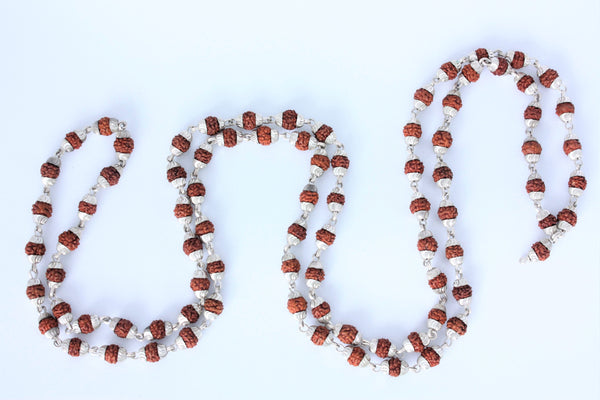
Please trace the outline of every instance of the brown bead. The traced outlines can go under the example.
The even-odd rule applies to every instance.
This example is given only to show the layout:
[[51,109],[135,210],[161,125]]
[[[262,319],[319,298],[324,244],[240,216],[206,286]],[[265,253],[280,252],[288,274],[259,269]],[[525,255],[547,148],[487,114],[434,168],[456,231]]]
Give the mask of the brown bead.
[[411,136],[412,137],[420,138],[422,134],[422,129],[420,124],[414,123],[409,123],[404,126],[403,131],[404,136],[407,137]]
[[252,130],[256,128],[256,115],[253,111],[248,111],[242,114],[242,123],[243,129],[248,130]]
[[151,342],[144,347],[145,357],[146,361],[149,362],[157,362],[161,359],[160,358],[158,351],[158,343],[156,342]]
[[197,235],[204,235],[210,233],[214,233],[215,229],[213,224],[212,222],[208,220],[204,220],[195,226],[195,231]]
[[424,348],[424,345],[419,334],[416,332],[411,332],[408,336],[408,340],[409,340],[413,347],[415,352],[422,352]]
[[133,325],[129,320],[125,319],[120,319],[117,323],[114,329],[114,333],[119,337],[122,338],[126,338],[129,332]]
[[212,157],[212,152],[209,151],[202,148],[199,148],[195,151],[194,156],[195,160],[197,160],[205,164],[207,164],[211,161]]
[[205,291],[209,289],[210,285],[210,281],[206,278],[192,278],[190,282],[190,286],[193,291]]
[[223,273],[225,269],[225,265],[224,265],[223,261],[219,260],[215,261],[214,261],[207,264],[207,272],[210,274]]
[[301,241],[305,239],[306,237],[306,228],[296,223],[293,223],[288,229],[288,234],[290,234],[296,237],[297,238]]
[[470,298],[472,295],[472,290],[471,286],[467,285],[464,285],[460,286],[455,286],[452,291],[452,293],[454,297],[457,301],[463,299]]
[[509,63],[508,62],[506,58],[502,57],[498,57],[499,63],[499,64],[496,70],[491,73],[497,76],[501,76],[505,74],[508,68]]
[[175,136],[172,140],[171,145],[182,153],[184,153],[188,151],[190,147],[191,144],[189,140],[182,135],[181,136],[180,134]]
[[538,192],[545,192],[545,184],[543,180],[538,178],[536,178],[527,181],[526,188],[527,193]]
[[190,323],[194,323],[198,321],[200,317],[200,315],[194,307],[193,305],[187,305],[182,308],[181,313]]
[[336,155],[332,157],[331,162],[331,166],[335,168],[341,167],[342,168],[348,169],[349,167],[349,161],[348,157],[341,155]]
[[316,154],[312,156],[311,161],[311,165],[314,165],[320,168],[324,171],[325,171],[329,168],[330,164],[330,162],[329,158],[325,155]]
[[420,101],[426,105],[427,106],[428,106],[432,103],[433,99],[433,94],[427,90],[423,88],[419,88],[415,93],[413,97],[414,99],[415,100]]
[[55,179],[58,178],[60,172],[60,168],[56,165],[48,162],[41,165],[40,172],[42,177]]
[[428,316],[428,318],[436,321],[443,325],[446,321],[446,313],[444,310],[437,308],[433,308],[429,311]]
[[563,144],[563,150],[566,155],[568,155],[573,151],[581,149],[582,147],[579,140],[577,139],[568,139],[570,140],[565,140]]
[[445,251],[445,255],[447,259],[450,259],[464,256],[464,252],[463,248],[459,245],[454,245],[446,247]]
[[378,339],[375,353],[378,357],[383,358],[385,358],[389,356],[389,351],[391,347],[391,342],[387,339],[381,338],[383,339]]
[[220,129],[218,118],[214,117],[215,116],[211,116],[206,118],[205,117],[205,122],[207,130],[207,134],[210,136],[217,134]]
[[287,110],[283,112],[282,117],[282,127],[287,130],[292,130],[296,128],[298,114],[293,110]]
[[225,128],[222,133],[225,147],[230,147],[228,148],[234,147],[237,143],[237,133],[234,129],[230,128]]
[[462,74],[467,80],[468,81],[472,83],[477,81],[479,79],[480,75],[470,64],[468,64],[464,66],[462,70]]
[[489,58],[489,56],[488,51],[484,48],[480,48],[474,51],[477,58],[479,61],[484,58]]
[[530,85],[534,83],[534,78],[529,75],[523,75],[519,80],[517,83],[517,87],[521,92],[525,92],[525,91]]
[[553,226],[557,224],[557,219],[554,215],[550,214],[538,222],[538,226],[543,230]]
[[453,141],[451,133],[446,131],[440,130],[439,130],[433,135],[432,142],[434,146],[437,146],[441,147],[450,148],[451,146]]
[[530,141],[525,141],[522,146],[522,152],[524,155],[535,154],[541,154],[542,148],[540,144],[535,140],[528,140]]
[[443,98],[442,103],[444,107],[450,107],[458,111],[461,109],[462,105],[462,101],[460,96],[452,94],[450,94]]
[[430,251],[434,252],[437,251],[438,246],[437,242],[434,237],[430,236],[418,240],[417,246],[419,251]]
[[283,273],[296,273],[300,271],[301,267],[299,262],[296,258],[292,258],[284,261],[282,263],[281,269]]
[[196,236],[186,239],[183,244],[183,250],[185,254],[189,256],[192,253],[199,250],[202,250],[203,247],[201,239]]
[[81,343],[82,343],[81,339],[74,337],[69,340],[68,351],[69,356],[78,357],[80,354]]
[[319,241],[323,242],[328,245],[332,245],[334,243],[336,235],[333,233],[323,228],[323,229],[318,230],[316,233],[316,239]]
[[161,320],[155,320],[150,324],[149,329],[151,334],[154,339],[162,339],[167,336],[166,335],[165,323]]
[[576,175],[570,177],[568,182],[568,186],[573,188],[577,188],[583,190],[585,190],[587,186],[587,182],[585,177],[583,176]]
[[187,174],[184,168],[180,166],[176,166],[167,170],[167,179],[170,183],[171,182],[177,179],[183,178],[184,180],[187,176]]
[[451,62],[446,62],[439,68],[444,72],[445,72],[448,77],[449,81],[455,79],[458,75],[458,71],[455,65]]
[[71,251],[73,251],[79,246],[80,242],[80,238],[73,232],[69,230],[67,230],[59,235],[58,242],[67,248]]
[[333,131],[333,129],[327,125],[323,124],[315,133],[315,135],[316,139],[320,142],[325,142],[328,137],[330,136]]
[[48,316],[39,321],[38,327],[41,334],[45,334],[50,330],[54,328],[58,327],[58,321],[52,316]]
[[196,346],[198,342],[198,338],[194,333],[191,328],[187,327],[185,328],[184,328],[180,331],[179,335],[183,340],[184,343],[187,348],[192,348]]
[[41,284],[37,284],[35,285],[31,285],[26,288],[26,294],[29,299],[34,300],[32,299],[37,299],[45,296],[45,287]]
[[389,368],[388,367],[389,372],[388,372],[390,376],[396,377],[400,375],[401,373],[402,364],[401,360],[395,357],[393,357],[388,360],[388,364]]
[[88,334],[94,331],[93,322],[92,324],[91,316],[88,314],[82,314],[78,319],[78,324],[82,334]]
[[458,214],[457,208],[454,206],[445,206],[443,207],[439,207],[438,210],[438,216],[442,221],[445,220],[453,219],[457,218]]
[[120,177],[120,173],[119,172],[116,168],[112,166],[108,166],[108,167],[103,168],[100,174],[100,175],[106,179],[110,186],[112,186],[116,185],[119,181]]
[[104,356],[105,360],[106,361],[111,364],[116,364],[118,361],[119,346],[114,344],[111,344],[106,347]]
[[428,200],[424,197],[420,197],[420,198],[413,199],[410,204],[410,210],[413,214],[420,211],[429,211],[430,209],[430,204]]
[[575,109],[574,110],[574,105],[570,102],[563,102],[556,105],[556,114],[559,116],[565,113],[574,113]]
[[529,106],[525,109],[524,114],[524,119],[529,120],[527,119],[536,120],[540,120],[542,115],[542,111],[541,108],[533,106]]
[[435,290],[440,289],[445,287],[447,283],[447,278],[445,274],[441,273],[436,276],[428,281],[428,283],[431,289]]
[[327,202],[328,204],[333,203],[337,203],[343,205],[345,204],[345,196],[342,194],[334,192],[332,192],[328,195],[327,200]]
[[223,304],[220,300],[207,298],[209,299],[205,299],[204,308],[205,310],[214,314],[219,315],[222,313],[223,309]]
[[59,318],[69,313],[71,313],[71,307],[68,303],[64,302],[62,302],[57,304],[52,308],[52,312],[55,318]]
[[272,141],[271,128],[267,126],[259,126],[257,130],[257,139],[259,144],[263,145],[267,145],[271,144]]
[[25,247],[25,254],[29,256],[31,255],[42,256],[45,254],[46,249],[44,244],[40,243],[28,242]]
[[42,215],[48,218],[50,218],[52,214],[52,205],[49,203],[44,202],[40,201],[36,201],[32,206],[32,214],[37,215]]
[[71,132],[66,135],[65,139],[71,146],[74,150],[78,149],[82,146],[82,141],[80,137],[74,132]]
[[350,365],[355,366],[359,366],[362,361],[365,355],[365,351],[362,348],[358,347],[353,347],[352,351],[350,355],[347,360]]
[[317,306],[312,309],[312,313],[315,318],[318,319],[322,318],[328,314],[329,314],[331,310],[329,305],[327,302],[323,302]]
[[106,117],[104,117],[97,121],[98,128],[99,130],[99,134],[105,136],[109,136],[113,133],[111,129],[110,128],[110,118]]
[[316,205],[319,197],[317,192],[305,190],[301,192],[300,197],[300,202],[305,203],[310,203],[314,205]]
[[519,69],[523,67],[524,65],[525,59],[525,55],[524,53],[519,51],[515,51],[514,54],[513,58],[511,62],[511,67],[515,69]]
[[422,174],[424,171],[424,165],[420,160],[416,159],[411,159],[413,160],[410,160],[405,163],[404,172],[406,174],[413,173],[417,173]]
[[174,214],[176,218],[182,218],[191,216],[193,213],[193,206],[190,204],[176,204],[176,205],[174,209]]
[[358,331],[354,326],[350,325],[343,325],[340,330],[337,336],[341,342],[345,343],[346,344],[352,344],[356,338]]
[[463,322],[460,318],[454,317],[453,317],[448,320],[447,325],[448,329],[451,329],[458,333],[461,336],[465,334],[467,330],[467,326],[464,321]]
[[63,282],[66,274],[65,270],[62,268],[48,268],[46,271],[46,279],[49,281],[58,283]]
[[84,214],[93,215],[95,214],[97,210],[97,206],[96,204],[92,204],[84,201],[80,201],[78,207],[78,211],[84,213]]
[[550,88],[553,82],[559,77],[558,72],[552,69],[547,69],[543,74],[539,76],[540,83],[544,86],[548,88]]
[[308,267],[305,273],[305,278],[308,280],[313,280],[318,281],[320,282],[324,280],[325,276],[324,270],[320,268],[318,268]]
[[433,178],[435,182],[437,182],[442,179],[452,179],[453,175],[452,171],[449,167],[445,166],[440,166],[442,167],[435,168],[433,172]]
[[133,152],[134,146],[134,141],[132,138],[128,137],[124,137],[122,138],[116,138],[113,145],[116,152],[121,153],[129,154]]
[[287,307],[289,312],[293,314],[300,312],[306,311],[307,307],[307,303],[304,297],[300,296],[300,297],[289,299],[287,303]]
[[198,182],[194,183],[191,183],[187,188],[187,195],[190,197],[195,197],[204,196],[205,194],[205,187],[202,183]]
[[310,133],[306,132],[307,131],[303,131],[298,133],[298,136],[295,145],[296,148],[300,150],[304,151],[308,150],[309,146],[310,138],[311,137]]
[[321,325],[320,325],[315,328],[314,334],[311,337],[311,341],[316,345],[320,346],[324,344],[330,332],[327,328]]
[[433,348],[429,347],[425,347],[421,352],[421,356],[426,359],[431,368],[436,366],[439,365],[440,361],[440,356]]
[[549,256],[550,255],[550,251],[544,244],[540,242],[537,242],[532,245],[532,248],[534,251],[539,260],[542,261],[546,260]]
[[565,208],[558,213],[557,216],[558,221],[564,221],[571,225],[571,226],[575,226],[577,222],[577,214],[573,211],[569,209]]

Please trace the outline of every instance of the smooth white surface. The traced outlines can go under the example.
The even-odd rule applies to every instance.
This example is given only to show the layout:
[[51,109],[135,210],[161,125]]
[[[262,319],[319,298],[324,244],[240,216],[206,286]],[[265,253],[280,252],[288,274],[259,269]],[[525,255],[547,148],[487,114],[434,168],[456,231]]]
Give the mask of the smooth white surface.
[[[229,2],[43,2],[1,2],[0,11],[2,158],[1,234],[3,252],[0,393],[1,398],[287,398],[367,398],[564,398],[597,399],[599,394],[599,350],[598,153],[598,69],[599,5],[598,1],[410,2],[287,2],[275,1]],[[455,174],[452,196],[459,209],[458,237],[465,249],[465,273],[475,291],[468,335],[448,351],[436,369],[395,379],[350,367],[333,348],[319,349],[300,333],[285,308],[286,286],[279,270],[286,228],[299,214],[297,197],[308,175],[308,157],[284,142],[267,149],[249,144],[230,150],[219,149],[203,180],[207,187],[206,213],[216,225],[216,248],[227,265],[224,290],[225,311],[193,350],[175,353],[154,366],[129,360],[115,367],[90,356],[75,360],[53,348],[37,331],[35,312],[24,296],[28,265],[22,250],[32,231],[30,206],[40,193],[39,165],[57,149],[64,134],[107,114],[126,121],[137,146],[118,186],[99,194],[99,211],[86,230],[79,250],[65,260],[69,275],[59,295],[72,303],[76,313],[89,312],[129,317],[142,329],[154,318],[175,319],[180,307],[194,298],[187,287],[192,267],[181,251],[182,230],[171,214],[177,194],[165,180],[165,160],[172,135],[211,114],[227,119],[250,109],[267,116],[289,108],[333,126],[352,159],[346,182],[347,205],[340,219],[336,244],[323,256],[328,275],[321,292],[332,306],[334,319],[354,324],[369,337],[388,337],[399,344],[408,333],[424,325],[426,313],[434,303],[415,249],[417,225],[408,211],[410,190],[402,171],[405,155],[401,129],[408,117],[414,90],[432,78],[440,64],[482,47],[524,51],[559,71],[577,108],[575,126],[583,142],[589,187],[579,206],[580,223],[555,248],[544,264],[519,265],[517,260],[541,235],[524,188],[528,172],[519,150],[523,137],[522,111],[529,101],[508,78],[496,79],[486,72],[477,84],[463,90],[463,107],[453,126],[455,144],[446,159]],[[65,156],[63,172],[53,192],[55,214],[45,232],[51,249],[58,233],[76,223],[76,205],[101,168],[113,160],[112,140],[92,136],[81,151]],[[555,94],[543,91],[544,117],[537,134],[544,148],[539,169],[548,189],[544,205],[555,213],[567,202],[566,181],[572,166],[561,152],[564,131],[553,113]],[[434,108],[423,116],[426,136],[418,150],[427,164],[426,181],[434,165],[428,140],[442,116],[439,93]],[[325,221],[322,209],[311,220],[312,233]],[[105,331],[89,341],[120,341]],[[440,194],[428,183],[428,196],[435,207]],[[303,261],[313,245],[307,240]]]

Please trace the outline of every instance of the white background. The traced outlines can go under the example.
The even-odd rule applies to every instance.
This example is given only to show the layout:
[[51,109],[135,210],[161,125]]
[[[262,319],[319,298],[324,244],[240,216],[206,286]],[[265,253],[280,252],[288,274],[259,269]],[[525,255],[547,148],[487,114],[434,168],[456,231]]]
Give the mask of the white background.
[[[455,2],[314,1],[190,2],[2,2],[0,9],[0,106],[2,158],[2,325],[0,331],[0,397],[7,398],[259,398],[482,398],[599,398],[599,349],[598,136],[598,48],[600,9],[598,1],[541,1]],[[249,109],[268,116],[289,108],[333,126],[352,159],[346,182],[347,205],[339,221],[337,242],[324,258],[327,276],[322,292],[332,307],[334,319],[357,325],[368,337],[388,337],[397,343],[424,324],[426,313],[434,303],[415,249],[417,225],[408,210],[410,191],[402,172],[405,154],[401,129],[408,117],[414,90],[431,79],[440,64],[482,47],[524,51],[559,71],[577,108],[575,125],[584,146],[589,189],[580,202],[578,227],[561,241],[544,264],[519,265],[517,261],[541,235],[524,188],[528,172],[519,150],[523,137],[522,112],[530,99],[518,92],[510,78],[497,79],[486,72],[477,84],[462,91],[464,106],[453,127],[455,145],[446,157],[456,176],[451,193],[460,213],[457,231],[465,249],[465,273],[475,290],[468,334],[447,352],[438,368],[394,379],[349,366],[333,348],[318,348],[300,333],[285,307],[287,291],[279,269],[286,228],[299,215],[297,197],[308,175],[308,156],[283,142],[269,148],[247,144],[231,150],[218,149],[213,163],[203,176],[208,191],[205,210],[216,226],[216,247],[228,267],[223,288],[225,311],[193,350],[175,353],[154,366],[129,360],[115,367],[93,357],[74,359],[53,348],[37,331],[35,312],[24,296],[28,265],[22,250],[32,231],[30,206],[40,193],[39,165],[56,150],[65,134],[107,114],[127,121],[137,146],[118,186],[101,193],[98,213],[86,230],[79,250],[64,260],[69,274],[60,293],[76,311],[129,317],[142,329],[154,318],[173,319],[182,305],[194,299],[187,285],[192,266],[181,251],[182,232],[171,213],[177,195],[165,180],[165,160],[172,135],[211,114],[228,119]],[[57,234],[76,223],[76,205],[101,168],[113,161],[111,140],[92,136],[81,151],[66,155],[60,181],[53,190],[55,214],[47,228],[47,247],[53,248]],[[562,152],[563,127],[553,115],[556,93],[543,92],[544,117],[537,134],[544,148],[540,169],[548,189],[545,207],[556,213],[567,203],[566,181],[572,167]],[[426,182],[432,169],[429,140],[441,118],[440,94],[434,107],[422,117],[427,134],[418,151],[427,163]],[[96,333],[91,343],[119,342],[111,333]],[[319,228],[326,214],[319,210],[312,221],[311,232]],[[428,197],[437,205],[439,193],[427,183]],[[305,262],[313,244],[307,242],[300,256]]]

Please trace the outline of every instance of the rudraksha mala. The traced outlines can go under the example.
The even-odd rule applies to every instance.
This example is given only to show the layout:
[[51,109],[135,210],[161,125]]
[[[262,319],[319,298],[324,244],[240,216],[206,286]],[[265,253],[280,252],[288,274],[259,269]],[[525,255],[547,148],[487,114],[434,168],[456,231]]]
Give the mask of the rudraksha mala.
[[[453,174],[443,158],[453,142],[449,126],[462,105],[460,89],[477,80],[485,66],[496,76],[513,76],[519,90],[534,98],[524,112],[526,136],[522,148],[530,173],[525,189],[534,205],[545,238],[535,243],[523,262],[548,259],[551,246],[576,224],[575,207],[587,183],[582,173],[581,146],[573,131],[572,121],[574,108],[557,73],[519,52],[504,53],[479,49],[470,55],[442,65],[432,82],[417,90],[411,119],[403,129],[409,155],[404,170],[414,193],[409,207],[419,223],[417,247],[422,257],[429,285],[438,296],[438,302],[429,312],[423,326],[397,345],[384,338],[366,340],[355,327],[349,324],[333,323],[330,305],[316,293],[326,274],[320,255],[335,242],[335,226],[345,202],[343,179],[349,166],[348,158],[331,127],[304,118],[291,109],[273,117],[262,117],[249,111],[234,119],[226,120],[210,117],[174,137],[167,165],[167,179],[180,193],[173,213],[184,226],[183,252],[197,265],[190,286],[197,298],[196,302],[183,307],[176,322],[155,320],[141,333],[126,319],[83,314],[75,320],[70,305],[55,295],[66,275],[60,257],[77,248],[83,228],[96,209],[96,193],[101,189],[116,184],[134,144],[123,124],[106,117],[84,130],[68,133],[62,146],[41,168],[44,193],[33,206],[35,234],[25,248],[33,267],[26,293],[38,308],[40,331],[74,357],[89,352],[113,363],[129,358],[157,362],[169,352],[196,346],[202,331],[224,310],[220,290],[225,265],[214,249],[214,226],[201,210],[206,190],[198,175],[211,162],[214,146],[232,147],[247,141],[268,145],[283,137],[299,149],[312,151],[310,176],[299,197],[301,214],[288,228],[281,267],[289,286],[288,310],[299,320],[300,328],[315,345],[333,345],[353,366],[367,366],[392,376],[398,376],[410,371],[417,372],[439,364],[443,351],[466,332],[472,291],[463,275],[463,250],[456,238],[454,227],[459,212],[449,199]],[[59,174],[61,157],[67,152],[79,148],[87,135],[94,132],[103,135],[116,134],[117,164],[103,169],[97,182],[79,204],[79,224],[60,235],[56,252],[46,270],[46,285],[38,278],[38,266],[45,252],[41,229],[52,213],[50,189]],[[542,149],[533,134],[541,115],[540,96],[534,78],[519,71],[526,66],[533,66],[542,85],[560,91],[556,112],[567,129],[563,150],[576,166],[568,182],[570,197],[569,205],[555,216],[541,206],[545,186],[535,167]],[[449,319],[446,313],[448,277],[431,264],[439,244],[427,227],[431,204],[418,189],[425,168],[414,151],[423,133],[417,115],[433,102],[435,84],[456,79],[456,83],[443,100],[444,122],[431,139],[438,162],[433,170],[433,178],[442,192],[437,214],[447,231],[445,254],[455,273],[451,292],[461,311]],[[302,268],[292,249],[307,237],[307,222],[320,197],[317,185],[319,178],[330,169],[337,180],[325,197],[331,216],[315,234],[316,250],[304,272],[308,300],[295,285]],[[91,347],[79,337],[60,339],[60,324],[69,335],[89,333],[104,322],[119,336],[148,343],[134,353],[116,345]],[[194,133],[207,136],[194,153],[194,168],[190,175],[176,160],[190,149]],[[167,345],[156,342],[179,331],[174,343]],[[418,352],[416,364],[409,365],[405,354]],[[48,313],[45,304],[46,286],[51,307]],[[312,323],[306,323],[309,307],[314,318]],[[374,362],[370,353],[380,360]]]

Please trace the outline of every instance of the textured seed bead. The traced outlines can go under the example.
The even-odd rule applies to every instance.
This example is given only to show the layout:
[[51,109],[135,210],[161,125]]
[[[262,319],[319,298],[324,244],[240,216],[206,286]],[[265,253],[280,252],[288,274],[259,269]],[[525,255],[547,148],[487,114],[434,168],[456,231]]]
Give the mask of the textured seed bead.
[[210,282],[206,275],[206,273],[202,270],[196,270],[193,277],[190,282],[190,287],[194,293],[195,296],[199,299],[204,299],[207,294],[210,287]]
[[428,320],[427,325],[429,329],[433,329],[435,331],[439,331],[446,322],[446,310],[444,304],[438,304],[428,312]]
[[204,317],[209,321],[214,319],[223,312],[223,308],[224,309],[221,296],[217,293],[214,293],[206,298],[203,306],[204,308]]
[[463,262],[464,251],[462,247],[456,239],[452,238],[447,241],[445,251],[445,255],[448,260],[450,264],[456,267],[462,264]]
[[356,344],[362,341],[362,337],[358,331],[354,326],[345,324],[345,325],[336,326],[335,334],[342,343],[349,344]]
[[543,230],[546,234],[550,235],[554,233],[556,230],[557,218],[546,210],[542,210],[537,214],[538,224],[539,228]]
[[332,165],[334,175],[338,177],[343,177],[346,173],[349,167],[349,160],[346,153],[342,150],[337,150],[335,154],[331,160],[331,167]]
[[340,187],[335,187],[332,191],[327,197],[327,201],[328,207],[331,212],[340,212],[345,204],[345,197],[343,189]]
[[330,344],[328,343],[332,340],[328,337],[330,336],[330,331],[324,326],[321,325],[317,326],[313,326],[309,329],[308,333],[311,340],[315,345],[321,346],[325,344]]
[[320,142],[328,144],[331,144],[335,142],[336,138],[332,128],[330,126],[323,124],[317,124],[313,126],[313,132],[316,139]]
[[570,229],[576,225],[577,221],[577,215],[572,209],[566,208],[562,210],[557,214],[558,225],[559,229],[566,231],[570,230]]
[[101,347],[101,352],[105,361],[111,364],[115,364],[125,360],[127,356],[127,352],[125,348],[120,347],[114,343],[110,345]]
[[46,313],[42,313],[39,318],[38,327],[41,334],[47,336],[45,337],[51,338],[56,337],[59,333],[58,322],[56,318]]
[[422,351],[420,357],[419,355],[418,361],[419,365],[425,368],[436,367],[439,363],[441,358],[440,353],[431,347],[425,347]]
[[321,322],[328,322],[331,318],[330,312],[331,310],[329,304],[321,298],[317,298],[311,302],[312,313],[315,318]]
[[522,148],[522,152],[527,162],[534,163],[538,162],[541,154],[542,148],[538,141],[533,138],[529,138],[524,141]]
[[200,318],[202,311],[202,306],[198,303],[193,303],[183,307],[178,318],[178,323],[182,325],[191,324],[196,323]]
[[453,296],[459,304],[463,306],[467,306],[470,304],[472,293],[472,289],[470,285],[468,285],[464,279],[459,279],[454,285],[452,292]]
[[28,257],[29,262],[33,264],[40,263],[46,251],[42,236],[33,235],[30,239],[26,244],[25,249],[25,253]]
[[311,174],[312,174],[318,177],[322,176],[324,172],[328,169],[330,165],[330,161],[325,150],[321,149],[317,149],[311,159]]
[[453,118],[462,107],[462,101],[459,95],[455,94],[449,94],[442,100],[443,110],[444,114]]
[[405,361],[395,357],[385,360],[381,363],[381,367],[382,371],[386,372],[389,376],[396,377],[406,374],[408,372],[409,368],[408,364]]
[[411,156],[405,164],[404,171],[407,177],[410,182],[418,182],[422,177],[424,170],[424,164],[415,156]]
[[42,302],[45,297],[45,287],[42,285],[40,280],[36,278],[29,280],[26,290],[26,295],[32,302],[37,303]]
[[66,302],[59,298],[55,298],[52,303],[52,312],[53,316],[57,319],[60,324],[65,324],[71,322],[73,318],[71,311],[71,306]]
[[204,168],[211,161],[212,157],[212,145],[207,143],[203,143],[205,144],[200,145],[198,149],[194,152],[194,164],[195,168]]
[[362,348],[355,346],[351,346],[346,349],[345,354],[347,356],[347,360],[350,365],[364,367],[369,364],[369,359],[365,352]]
[[195,231],[196,235],[199,235],[204,243],[207,243],[213,240],[214,236],[215,228],[212,222],[202,215],[197,221],[195,227]]
[[186,327],[181,330],[176,340],[176,344],[178,348],[183,349],[188,348],[192,348],[196,346],[201,335],[201,330],[197,327],[193,326],[191,327]]
[[192,233],[187,234],[183,244],[183,251],[192,261],[197,262],[202,260],[203,254],[202,250],[203,248],[202,240],[196,235]]
[[316,232],[316,244],[318,249],[324,250],[328,247],[334,243],[336,235],[335,234],[335,227],[331,225],[326,225],[321,229]]
[[193,204],[197,205],[203,203],[206,192],[205,187],[202,182],[194,178],[189,184],[186,190],[187,195],[190,199]]
[[77,227],[73,227],[59,235],[57,247],[57,251],[62,254],[66,254],[77,249],[80,243],[80,239],[81,229]]
[[78,216],[81,220],[86,221],[90,219],[97,211],[97,200],[95,196],[89,194],[84,196],[84,198],[79,202],[78,209]]
[[137,332],[137,329],[129,320],[120,318],[112,318],[109,325],[110,327],[117,336],[121,338],[127,338],[129,339],[134,338]]
[[317,203],[319,198],[316,185],[311,184],[307,184],[304,188],[300,195],[301,209],[308,212],[312,211]]
[[186,182],[187,174],[184,168],[180,166],[177,162],[170,162],[167,167],[167,180],[176,188],[180,188],[185,186]]
[[53,211],[50,197],[46,195],[41,195],[38,199],[32,206],[33,220],[35,224],[45,224],[52,215],[52,211]]
[[445,289],[447,282],[447,278],[445,274],[441,272],[438,268],[432,268],[431,270],[427,271],[427,275],[428,281],[430,288],[437,292],[441,292],[445,291]]
[[413,97],[415,101],[414,103],[414,107],[419,110],[423,110],[431,104],[433,100],[434,95],[433,86],[429,84],[429,86],[422,88],[418,89],[415,93]]
[[432,142],[434,149],[435,154],[445,154],[451,146],[453,141],[451,133],[447,131],[443,130],[439,130],[433,135]]
[[408,352],[419,352],[423,351],[424,347],[428,345],[430,340],[426,334],[422,333],[415,332],[411,332],[408,336],[403,343],[403,348]]
[[[305,273],[306,285],[310,288],[315,289],[319,287],[321,283],[325,278],[325,273],[322,264],[318,261],[313,261],[308,267]],[[298,268],[299,270],[299,263]]]
[[433,236],[432,231],[426,230],[419,233],[418,238],[417,247],[421,255],[424,260],[431,260],[434,256],[437,250],[438,246],[437,242]]
[[538,124],[539,120],[540,120],[542,115],[542,111],[537,102],[533,102],[525,109],[524,114],[525,123],[527,127],[531,128],[535,128]]
[[65,279],[66,273],[61,263],[57,262],[51,262],[48,266],[47,270],[45,275],[48,282],[48,287],[57,289]]
[[422,129],[420,124],[412,122],[405,125],[403,129],[403,132],[405,139],[407,145],[416,145],[419,141],[419,140],[422,135]]
[[559,102],[556,107],[555,111],[556,113],[563,122],[571,122],[575,109],[573,103],[569,102],[571,101],[566,101]]
[[545,185],[544,181],[540,178],[538,174],[530,175],[526,185],[526,190],[530,198],[534,201],[538,201],[543,199],[545,190]]
[[306,223],[302,220],[298,220],[288,228],[288,233],[287,238],[289,245],[296,245],[305,239],[307,234],[306,231]]
[[97,329],[100,325],[101,321],[99,317],[95,315],[83,314],[77,320],[72,323],[74,333],[88,334],[91,333]]
[[184,131],[173,138],[171,143],[171,147],[170,151],[173,156],[178,156],[188,151],[191,145],[192,136],[190,132]]
[[459,338],[457,337],[465,334],[467,330],[466,317],[459,315],[460,316],[450,318],[447,322],[448,332],[448,336],[454,339]]
[[46,163],[42,164],[40,171],[42,178],[42,183],[46,186],[50,186],[54,184],[59,175],[60,171],[60,160],[56,157],[50,157]]
[[573,173],[569,179],[568,184],[569,190],[569,194],[572,196],[578,197],[582,195],[587,186],[587,181],[585,177],[577,173]]

